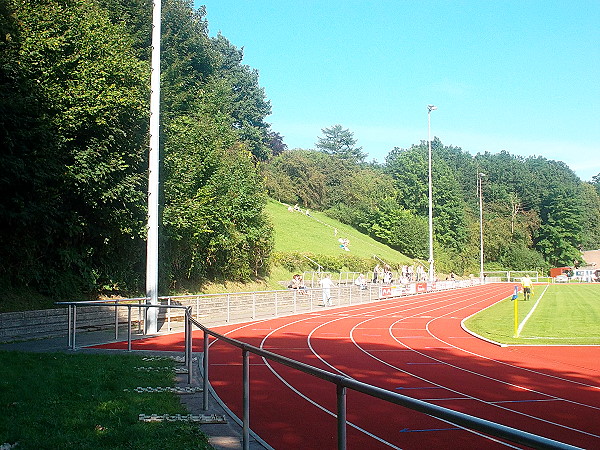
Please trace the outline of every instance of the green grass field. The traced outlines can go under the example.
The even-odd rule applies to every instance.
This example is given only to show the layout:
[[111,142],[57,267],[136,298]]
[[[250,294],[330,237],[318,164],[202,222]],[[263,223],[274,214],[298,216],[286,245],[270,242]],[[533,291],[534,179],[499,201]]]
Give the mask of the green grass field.
[[[173,387],[175,383],[173,372],[174,362],[170,360],[144,361],[142,355],[104,355],[49,353],[0,352],[0,365],[2,372],[0,380],[0,447],[5,443],[24,449],[211,449],[206,437],[194,423],[178,422],[147,423],[139,421],[138,414],[189,414],[175,394],[169,392],[155,393],[134,393],[136,387]],[[135,367],[159,367],[165,369],[156,371],[139,371]]]
[[[391,263],[412,263],[411,259],[401,253],[361,233],[349,226],[330,218],[323,213],[310,211],[310,217],[301,212],[289,212],[286,205],[273,200],[269,200],[266,210],[274,225],[275,233],[275,252],[303,252],[326,255],[338,255],[344,253],[338,241],[339,238],[347,238],[350,242],[348,254],[364,258],[370,258],[376,255],[380,258]],[[337,228],[337,235],[334,233]]]
[[600,345],[600,285],[586,284],[575,284],[561,285],[535,285],[533,298],[528,301],[523,301],[522,293],[518,297],[518,323],[522,324],[526,317],[535,306],[535,309],[522,327],[518,338],[514,338],[514,303],[510,297],[495,304],[466,320],[465,325],[467,329],[485,338],[507,345]]

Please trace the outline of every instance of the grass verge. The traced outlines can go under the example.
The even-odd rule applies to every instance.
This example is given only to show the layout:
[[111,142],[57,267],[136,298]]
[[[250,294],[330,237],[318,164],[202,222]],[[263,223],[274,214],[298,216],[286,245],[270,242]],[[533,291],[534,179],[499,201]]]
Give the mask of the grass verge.
[[600,301],[600,285],[588,284],[578,284],[560,285],[535,285],[533,298],[526,302],[519,295],[518,308],[518,324],[522,323],[533,308],[536,307],[523,326],[518,338],[514,337],[514,303],[510,297],[497,303],[466,320],[464,324],[467,329],[483,337],[503,344],[514,345],[600,345]]
[[[17,444],[18,449],[58,449],[62,448],[97,449],[211,449],[206,438],[196,425],[182,422],[146,423],[138,421],[138,414],[189,414],[174,393],[153,393],[139,394],[132,391],[138,386],[147,387],[174,386],[174,362],[166,358],[151,362],[142,360],[142,356],[128,355],[85,355],[81,354],[0,352],[0,365],[3,369],[0,384],[0,443]],[[163,369],[149,372],[134,369],[143,366],[161,367]]]

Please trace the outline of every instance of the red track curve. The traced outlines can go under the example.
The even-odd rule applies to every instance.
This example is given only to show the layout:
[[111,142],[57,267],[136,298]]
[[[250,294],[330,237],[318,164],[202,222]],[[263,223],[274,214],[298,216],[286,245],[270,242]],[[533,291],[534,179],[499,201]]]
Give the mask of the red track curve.
[[[215,330],[234,338],[294,359],[402,394],[585,448],[600,448],[600,347],[499,347],[472,336],[460,327],[462,319],[512,294],[512,285],[491,284],[466,289],[429,293],[377,302],[219,328]],[[251,428],[274,448],[336,448],[335,387],[331,384],[251,355]],[[505,447],[509,444],[355,392],[348,391],[348,449],[403,448],[464,448]],[[236,414],[241,415],[241,355],[239,350],[219,341],[210,341],[210,382],[221,398]],[[134,348],[182,348],[181,334],[135,342]],[[195,351],[201,351],[202,334],[195,336]]]

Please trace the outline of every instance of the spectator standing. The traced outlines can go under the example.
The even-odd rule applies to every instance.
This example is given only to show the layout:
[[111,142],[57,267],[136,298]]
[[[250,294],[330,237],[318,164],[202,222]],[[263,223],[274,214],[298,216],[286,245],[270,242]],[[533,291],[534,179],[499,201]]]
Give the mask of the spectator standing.
[[331,293],[331,289],[334,285],[330,277],[327,273],[320,281],[320,283],[322,290],[323,306],[331,306],[332,304]]
[[373,274],[373,283],[378,283],[378,276],[379,270],[379,266],[378,264],[374,267]]

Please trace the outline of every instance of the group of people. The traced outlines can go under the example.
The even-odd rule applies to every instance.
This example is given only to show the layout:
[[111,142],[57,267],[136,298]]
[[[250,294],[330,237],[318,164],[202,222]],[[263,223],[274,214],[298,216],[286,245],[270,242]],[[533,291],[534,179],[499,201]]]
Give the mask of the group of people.
[[307,209],[303,211],[299,206],[300,205],[296,204],[292,207],[291,205],[287,208],[289,212],[301,212],[307,215],[307,216],[311,216],[310,212],[308,208]]
[[[335,283],[331,280],[331,276],[328,274],[324,274],[320,280],[319,284],[322,290],[322,296],[323,302],[322,306],[332,306],[332,301],[331,288],[335,286]],[[306,293],[306,287],[302,275],[298,274],[294,274],[287,288],[297,290],[301,293]],[[354,281],[354,284],[362,290],[367,289],[367,280],[361,272]]]
[[288,288],[300,290],[303,293],[306,289],[302,275],[298,274],[293,275],[293,276]]
[[338,241],[340,244],[340,248],[341,248],[346,251],[350,251],[349,247],[350,241],[346,238],[339,238]]
[[381,265],[377,264],[373,271],[373,283],[377,283],[381,282],[384,284],[391,284],[393,280],[393,274],[392,269],[388,264]]
[[[407,284],[411,282],[419,282],[427,279],[427,273],[425,269],[422,265],[416,264],[418,265],[403,265],[398,273],[399,277],[398,282],[402,284]],[[394,281],[392,268],[386,264],[378,265],[375,266],[373,273],[373,283],[377,283],[390,284]]]

